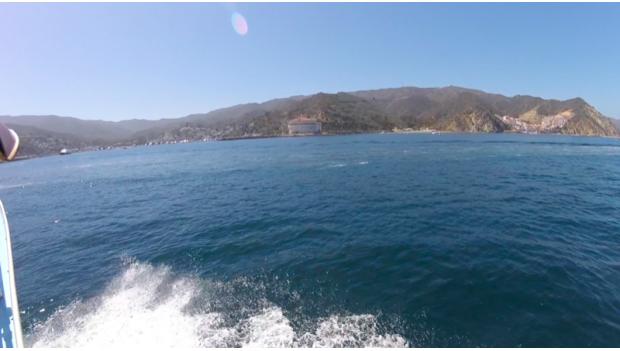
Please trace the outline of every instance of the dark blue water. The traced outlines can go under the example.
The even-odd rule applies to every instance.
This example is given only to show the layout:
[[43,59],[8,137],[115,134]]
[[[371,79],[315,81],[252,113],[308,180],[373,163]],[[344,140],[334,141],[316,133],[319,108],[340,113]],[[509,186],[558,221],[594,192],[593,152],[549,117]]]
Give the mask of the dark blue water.
[[42,158],[0,165],[0,196],[7,209],[13,235],[15,263],[20,302],[29,343],[35,346],[113,344],[212,346],[272,345],[288,346],[620,346],[620,142],[612,139],[551,136],[448,134],[442,135],[369,135],[251,140],[144,147]]

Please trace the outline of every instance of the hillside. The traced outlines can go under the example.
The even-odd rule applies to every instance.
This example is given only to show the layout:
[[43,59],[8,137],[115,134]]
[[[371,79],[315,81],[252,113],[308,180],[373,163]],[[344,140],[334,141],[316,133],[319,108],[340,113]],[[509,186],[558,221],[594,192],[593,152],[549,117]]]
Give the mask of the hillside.
[[201,114],[195,114],[175,119],[151,120],[130,120],[117,122],[86,120],[70,117],[48,116],[0,116],[0,121],[14,128],[22,137],[21,156],[32,156],[56,153],[60,148],[65,147],[78,150],[106,146],[167,142],[183,140],[216,139],[278,136],[287,134],[287,121],[300,115],[304,115],[321,120],[324,134],[341,134],[386,131],[408,128],[415,129],[432,129],[459,132],[506,132],[551,133],[582,135],[617,136],[620,122],[607,118],[581,98],[560,101],[521,95],[511,97],[470,89],[450,86],[443,88],[419,88],[413,87],[360,91],[332,94],[322,93],[271,100],[263,103],[253,103],[238,105]]
[[582,99],[578,98],[562,101],[526,96],[508,97],[460,87],[432,88],[420,88],[408,87],[332,94],[319,93],[309,96],[274,100],[259,104],[240,105],[206,114],[185,117],[163,128],[148,129],[137,134],[136,141],[210,138],[231,138],[257,136],[274,136],[286,134],[287,121],[303,114],[321,121],[324,134],[338,134],[383,131],[389,131],[395,128],[430,129],[460,132],[516,132],[611,136],[618,135],[618,129],[611,119],[604,116]]

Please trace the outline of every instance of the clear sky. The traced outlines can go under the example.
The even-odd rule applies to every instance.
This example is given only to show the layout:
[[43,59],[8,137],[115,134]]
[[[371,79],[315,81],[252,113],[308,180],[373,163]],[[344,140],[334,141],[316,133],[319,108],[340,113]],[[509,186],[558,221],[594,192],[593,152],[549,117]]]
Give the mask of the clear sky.
[[[279,4],[6,4],[0,4],[0,114],[53,114],[92,119],[165,118],[203,112],[240,103],[257,102],[293,95],[405,86],[434,87],[456,85],[509,95],[522,94],[561,99],[581,96],[610,117],[620,117],[620,4]],[[247,33],[243,36],[234,30],[231,18],[236,11],[247,19]]]

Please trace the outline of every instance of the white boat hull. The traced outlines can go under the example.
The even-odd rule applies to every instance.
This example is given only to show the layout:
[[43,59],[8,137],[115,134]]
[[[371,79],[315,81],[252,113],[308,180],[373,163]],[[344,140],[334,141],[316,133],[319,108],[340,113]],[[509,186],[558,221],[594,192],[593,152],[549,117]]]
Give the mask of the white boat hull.
[[0,263],[1,279],[0,316],[0,341],[2,347],[23,347],[23,340],[20,317],[20,313],[18,305],[12,254],[12,247],[8,223],[2,202],[0,200]]

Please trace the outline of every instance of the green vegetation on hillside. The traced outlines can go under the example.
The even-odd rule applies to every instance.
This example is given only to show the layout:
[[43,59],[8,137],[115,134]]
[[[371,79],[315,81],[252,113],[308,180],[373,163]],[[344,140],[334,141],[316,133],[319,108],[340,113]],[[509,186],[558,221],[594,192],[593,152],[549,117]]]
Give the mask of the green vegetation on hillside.
[[47,116],[0,116],[0,121],[15,129],[22,137],[21,156],[32,156],[56,153],[63,147],[79,150],[101,147],[192,140],[279,136],[287,134],[287,121],[302,115],[321,121],[324,134],[341,134],[386,131],[397,129],[432,129],[459,132],[526,132],[610,136],[617,136],[620,122],[605,117],[581,98],[559,101],[527,96],[508,97],[460,87],[428,88],[405,87],[401,88],[374,90],[332,94],[320,93],[309,96],[298,96],[257,103],[238,105],[202,114],[196,114],[177,119],[151,120],[130,120],[118,122],[83,120],[69,117]]

